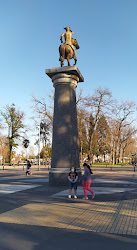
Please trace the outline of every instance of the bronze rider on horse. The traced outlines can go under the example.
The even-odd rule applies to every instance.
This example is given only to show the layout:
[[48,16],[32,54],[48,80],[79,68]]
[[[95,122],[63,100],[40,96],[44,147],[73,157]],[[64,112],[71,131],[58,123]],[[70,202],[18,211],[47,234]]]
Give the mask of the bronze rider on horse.
[[75,64],[73,65],[75,65],[77,61],[76,56],[76,52],[74,47],[75,45],[76,49],[79,49],[79,46],[77,40],[72,38],[72,35],[75,33],[69,28],[71,27],[67,27],[63,29],[67,30],[65,31],[67,32],[63,32],[60,39],[62,44],[63,43],[63,39],[62,39],[64,35],[65,41],[65,43],[63,45],[61,44],[59,48],[60,57],[59,59],[61,62],[61,68],[63,64],[64,66],[64,59],[67,59],[68,63],[68,66],[70,66],[70,64],[69,59],[70,59],[74,58],[75,62]]

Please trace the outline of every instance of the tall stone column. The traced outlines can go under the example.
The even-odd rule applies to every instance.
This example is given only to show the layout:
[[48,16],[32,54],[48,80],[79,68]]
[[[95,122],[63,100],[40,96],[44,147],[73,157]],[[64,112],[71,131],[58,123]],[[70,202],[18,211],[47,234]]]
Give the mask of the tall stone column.
[[67,178],[71,167],[75,166],[79,175],[81,174],[79,159],[78,136],[77,114],[76,105],[76,97],[75,88],[77,87],[77,83],[84,81],[83,77],[77,67],[78,66],[67,66],[63,67],[48,69],[46,70],[46,74],[52,79],[53,85],[55,89],[54,106],[53,126],[52,147],[52,151],[51,168],[49,174],[49,182],[54,185],[63,185],[69,182]]

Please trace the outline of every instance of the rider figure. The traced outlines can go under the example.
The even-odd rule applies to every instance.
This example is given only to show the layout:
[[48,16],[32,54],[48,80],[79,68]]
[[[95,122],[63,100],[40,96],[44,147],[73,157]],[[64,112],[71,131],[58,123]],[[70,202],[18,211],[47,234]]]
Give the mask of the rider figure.
[[63,35],[65,39],[65,44],[70,46],[72,48],[74,55],[74,59],[76,59],[76,54],[75,49],[72,43],[72,35],[75,33],[69,28],[71,27],[69,27],[63,28],[66,30],[66,32],[63,32],[60,39],[62,44],[63,43],[63,39],[62,41]]

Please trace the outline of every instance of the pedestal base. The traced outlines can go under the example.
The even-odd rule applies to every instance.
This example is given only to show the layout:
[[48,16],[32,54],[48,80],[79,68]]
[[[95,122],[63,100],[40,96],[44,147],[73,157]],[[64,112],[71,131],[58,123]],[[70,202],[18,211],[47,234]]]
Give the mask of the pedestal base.
[[[50,185],[55,186],[68,186],[69,184],[68,177],[68,173],[69,175],[70,170],[65,168],[62,168],[58,169],[60,168],[55,169],[57,168],[51,168],[49,172],[49,181]],[[80,168],[76,170],[78,175],[79,179],[81,178],[81,170]]]

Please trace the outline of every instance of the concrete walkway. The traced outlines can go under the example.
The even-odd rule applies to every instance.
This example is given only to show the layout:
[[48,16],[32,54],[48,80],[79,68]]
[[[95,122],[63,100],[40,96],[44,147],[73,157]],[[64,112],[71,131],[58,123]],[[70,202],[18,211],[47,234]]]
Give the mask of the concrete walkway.
[[89,200],[82,200],[83,194],[82,186],[78,186],[78,199],[67,199],[68,187],[50,187],[48,181],[48,170],[43,167],[40,172],[34,167],[32,176],[25,177],[25,173],[22,169],[10,170],[4,171],[0,170],[0,233],[0,249],[54,249],[76,249],[91,248],[96,250],[109,249],[137,249],[137,175],[125,170],[123,175],[118,172],[112,173],[112,171],[106,173],[99,171],[94,176],[92,184],[92,189],[97,192],[94,201],[89,194]]

